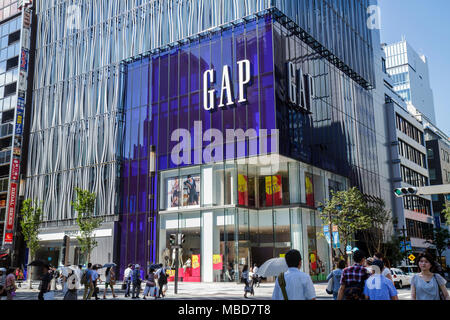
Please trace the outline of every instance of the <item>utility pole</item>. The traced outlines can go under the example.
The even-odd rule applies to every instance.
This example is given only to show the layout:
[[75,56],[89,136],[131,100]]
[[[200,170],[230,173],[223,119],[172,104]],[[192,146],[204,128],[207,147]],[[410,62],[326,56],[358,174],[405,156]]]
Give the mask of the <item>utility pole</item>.
[[402,232],[403,245],[404,253],[404,254],[406,266],[408,265],[407,253],[406,238],[406,231],[407,231],[405,227],[403,225],[403,228],[398,230]]

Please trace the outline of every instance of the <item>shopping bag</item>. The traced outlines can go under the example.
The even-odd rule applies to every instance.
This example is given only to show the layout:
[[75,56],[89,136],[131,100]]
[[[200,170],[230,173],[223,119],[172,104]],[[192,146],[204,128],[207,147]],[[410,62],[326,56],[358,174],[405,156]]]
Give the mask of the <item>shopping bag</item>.
[[46,293],[45,292],[43,296],[44,300],[54,300],[54,291],[50,291]]
[[333,276],[329,279],[328,284],[326,290],[327,293],[329,294],[333,294],[334,280],[334,276]]
[[159,295],[159,288],[155,286],[156,287],[151,287],[150,290],[150,296],[153,297],[158,297]]

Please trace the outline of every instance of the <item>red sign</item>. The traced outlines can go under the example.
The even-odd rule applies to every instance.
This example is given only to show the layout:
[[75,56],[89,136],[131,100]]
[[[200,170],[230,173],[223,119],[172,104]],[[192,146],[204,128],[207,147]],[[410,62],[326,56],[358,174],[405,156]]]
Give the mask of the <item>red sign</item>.
[[4,243],[7,244],[12,244],[13,240],[13,234],[11,233],[6,233],[5,236]]
[[266,206],[278,205],[282,205],[282,180],[281,175],[276,175],[274,176],[269,176],[265,178],[266,186]]
[[244,175],[240,174],[238,176],[238,200],[239,205],[243,205],[248,206],[248,177]]
[[15,210],[17,194],[17,183],[11,183],[10,188],[9,204],[8,208],[8,212],[6,230],[13,230],[14,226],[14,222]]
[[217,255],[213,255],[213,270],[222,270],[223,268],[223,255],[215,254]]
[[15,158],[14,158],[12,162],[12,169],[11,180],[16,181],[20,180],[19,179],[19,178],[20,160]]

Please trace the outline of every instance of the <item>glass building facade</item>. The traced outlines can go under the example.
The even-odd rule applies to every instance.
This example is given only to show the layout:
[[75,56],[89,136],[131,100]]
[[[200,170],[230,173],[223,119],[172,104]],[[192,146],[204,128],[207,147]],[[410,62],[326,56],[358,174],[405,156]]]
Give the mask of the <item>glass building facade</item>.
[[[125,78],[123,164],[121,178],[120,264],[124,266],[132,260],[144,264],[158,261],[173,264],[174,254],[169,248],[169,234],[181,232],[187,237],[180,259],[184,262],[195,260],[197,268],[180,269],[184,281],[231,281],[229,274],[237,275],[244,264],[262,263],[273,256],[280,256],[291,248],[298,248],[310,263],[303,267],[317,280],[322,280],[330,268],[330,250],[326,240],[316,237],[322,226],[316,209],[317,203],[329,198],[331,190],[341,190],[355,184],[367,195],[379,197],[379,193],[372,100],[371,94],[287,29],[275,14],[268,13],[205,35],[137,58],[125,65]],[[204,136],[209,128],[224,132],[228,129],[255,129],[255,140],[269,138],[274,128],[279,130],[279,150],[252,148],[251,137],[230,156],[227,142],[217,145],[223,160],[214,161],[204,156],[200,162],[175,163],[172,152],[180,141],[171,136],[176,129],[183,129],[193,138],[196,122],[201,122],[203,139],[199,145],[189,140],[190,161],[195,158],[196,146],[200,147],[204,154],[211,142]],[[239,63],[243,60],[249,60],[251,78],[247,87],[245,104],[236,103],[230,107],[220,108],[224,66],[229,66],[233,101],[239,101]],[[313,82],[305,85],[307,101],[303,109],[289,102],[287,67],[288,62]],[[258,156],[278,151],[281,158],[267,166],[258,163]],[[149,180],[150,146],[155,146],[157,174]],[[204,109],[204,93],[215,89],[213,112]],[[204,76],[208,70],[215,70],[215,82],[205,87]],[[268,131],[266,135],[259,134],[261,129]],[[190,185],[195,185],[193,198]],[[144,243],[152,243],[154,247],[146,247]]]
[[[357,184],[365,194],[379,197],[372,101],[369,90],[373,85],[370,29],[366,28],[368,0],[348,1],[271,1],[267,0],[167,1],[134,0],[130,1],[52,1],[36,1],[36,59],[25,197],[43,201],[44,220],[42,231],[44,245],[56,246],[62,231],[69,233],[76,229],[74,221],[76,214],[71,207],[75,186],[97,192],[96,215],[105,218],[104,243],[93,255],[101,264],[111,257],[122,267],[135,261],[144,266],[151,262],[173,261],[172,253],[166,251],[168,236],[177,229],[188,236],[182,262],[190,260],[191,270],[184,277],[190,281],[225,281],[245,263],[262,263],[267,257],[278,256],[290,248],[298,248],[309,262],[303,267],[319,279],[331,268],[327,241],[316,236],[321,227],[316,208],[317,203],[328,198],[331,190],[341,190]],[[224,131],[232,129],[255,130],[255,135],[232,148],[236,153],[228,153],[225,145],[222,159],[195,161],[198,151],[208,149],[209,141],[192,142],[191,164],[173,162],[172,151],[178,144],[170,138],[175,129],[181,129],[195,137],[195,124],[200,121],[202,136],[209,128]],[[209,81],[207,97],[215,89],[215,111],[205,111],[205,73],[213,69],[215,81]],[[274,129],[279,130],[279,149],[269,144],[263,153],[258,142],[271,139]],[[279,153],[279,161],[271,165],[260,165],[260,157],[265,153]],[[291,89],[293,82],[304,85],[304,92],[297,92],[294,104]],[[220,93],[236,103],[218,109]],[[241,87],[239,82],[247,73],[240,74],[238,69],[246,67],[248,61],[249,77]],[[156,154],[156,173],[150,173],[153,147]],[[221,89],[227,71],[230,76],[229,91]],[[296,71],[289,81],[288,64]]]

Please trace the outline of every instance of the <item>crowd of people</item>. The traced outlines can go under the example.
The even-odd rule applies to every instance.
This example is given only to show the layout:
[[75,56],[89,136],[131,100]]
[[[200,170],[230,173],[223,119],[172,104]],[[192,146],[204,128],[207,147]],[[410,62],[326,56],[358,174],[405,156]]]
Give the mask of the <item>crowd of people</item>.
[[[333,295],[334,300],[398,300],[398,294],[394,284],[388,262],[379,252],[372,257],[367,258],[362,251],[358,250],[353,255],[354,264],[348,267],[343,259],[337,264],[337,268],[328,275],[329,287],[326,291]],[[300,252],[296,250],[291,250],[285,255],[288,271],[280,274],[277,278],[272,296],[272,300],[315,300],[317,295],[310,276],[300,271],[302,260]],[[417,263],[421,272],[414,275],[411,280],[411,300],[450,300],[450,297],[446,288],[446,279],[440,274],[442,270],[430,254],[424,253],[419,255]]]

